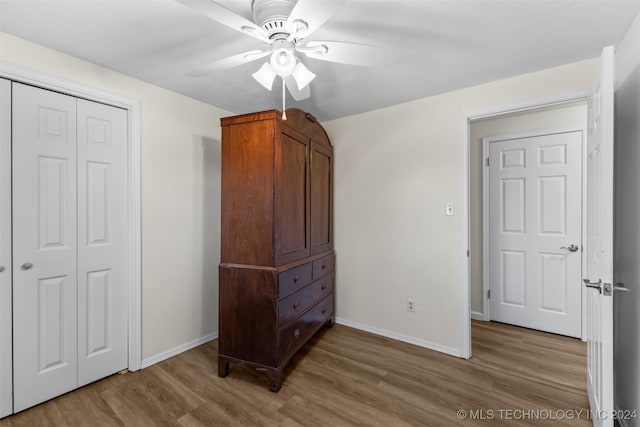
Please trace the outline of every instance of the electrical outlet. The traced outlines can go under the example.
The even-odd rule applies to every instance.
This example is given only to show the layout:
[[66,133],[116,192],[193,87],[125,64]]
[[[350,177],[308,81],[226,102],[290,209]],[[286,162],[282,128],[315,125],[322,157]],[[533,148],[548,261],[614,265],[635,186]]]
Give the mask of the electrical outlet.
[[415,312],[415,301],[412,299],[407,299],[407,311],[410,312]]

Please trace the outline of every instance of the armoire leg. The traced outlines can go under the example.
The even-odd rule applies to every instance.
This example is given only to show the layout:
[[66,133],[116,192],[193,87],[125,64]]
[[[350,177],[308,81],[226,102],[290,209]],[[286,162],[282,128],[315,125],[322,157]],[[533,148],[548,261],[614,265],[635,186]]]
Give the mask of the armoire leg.
[[269,387],[270,391],[274,392],[278,392],[281,388],[282,382],[282,376],[280,371],[274,371],[276,370],[272,371],[268,371],[267,373],[269,382]]
[[218,376],[222,378],[226,377],[229,374],[230,370],[230,363],[220,358],[218,358]]

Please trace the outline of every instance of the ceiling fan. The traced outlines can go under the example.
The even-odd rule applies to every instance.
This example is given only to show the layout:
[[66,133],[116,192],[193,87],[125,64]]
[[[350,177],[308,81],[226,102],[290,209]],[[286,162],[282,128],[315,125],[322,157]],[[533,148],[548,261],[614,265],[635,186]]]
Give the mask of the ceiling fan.
[[270,45],[263,50],[254,50],[237,54],[205,65],[187,73],[193,76],[201,76],[217,71],[234,67],[266,57],[271,56],[252,76],[266,89],[271,90],[276,76],[282,77],[283,83],[283,103],[284,101],[284,88],[287,88],[295,100],[302,100],[310,97],[309,83],[316,77],[296,56],[298,52],[309,58],[339,63],[358,65],[372,65],[383,50],[369,45],[336,41],[306,41],[308,37],[324,23],[347,0],[252,0],[253,22],[248,19],[233,12],[214,0],[176,0],[180,3],[224,25]]

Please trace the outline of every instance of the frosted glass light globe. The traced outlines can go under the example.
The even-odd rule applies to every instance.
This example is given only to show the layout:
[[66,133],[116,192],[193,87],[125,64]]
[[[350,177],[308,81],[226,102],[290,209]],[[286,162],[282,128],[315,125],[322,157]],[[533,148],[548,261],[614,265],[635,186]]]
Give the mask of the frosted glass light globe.
[[274,51],[271,56],[270,60],[270,64],[273,69],[278,76],[283,77],[288,77],[292,73],[296,66],[296,58],[290,50],[283,48],[281,48]]

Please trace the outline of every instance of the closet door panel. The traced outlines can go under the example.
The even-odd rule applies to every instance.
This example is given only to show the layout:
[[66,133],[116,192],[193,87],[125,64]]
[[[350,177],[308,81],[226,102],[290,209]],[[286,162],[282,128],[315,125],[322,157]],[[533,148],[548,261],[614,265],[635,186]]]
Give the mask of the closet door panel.
[[127,368],[126,257],[125,233],[126,227],[126,191],[127,115],[125,110],[86,100],[78,100],[78,310],[78,381],[81,386]]
[[12,391],[13,389],[12,374],[12,300],[11,278],[12,274],[11,255],[11,81],[4,79],[0,79],[0,418],[13,413]]
[[14,408],[16,412],[73,389],[77,387],[77,269],[76,196],[76,98],[13,82],[12,142],[13,214],[13,294]]

